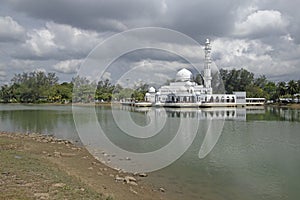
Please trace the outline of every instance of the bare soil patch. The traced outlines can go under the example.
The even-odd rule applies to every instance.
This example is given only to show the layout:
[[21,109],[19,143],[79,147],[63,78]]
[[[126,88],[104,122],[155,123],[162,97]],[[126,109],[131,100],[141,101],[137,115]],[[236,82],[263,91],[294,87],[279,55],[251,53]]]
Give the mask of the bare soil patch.
[[91,156],[87,150],[74,145],[69,142],[36,134],[28,134],[0,133],[0,199],[102,199],[112,200],[115,199],[133,200],[150,199],[167,199],[167,192],[147,183],[145,174],[141,175],[125,174],[107,167]]

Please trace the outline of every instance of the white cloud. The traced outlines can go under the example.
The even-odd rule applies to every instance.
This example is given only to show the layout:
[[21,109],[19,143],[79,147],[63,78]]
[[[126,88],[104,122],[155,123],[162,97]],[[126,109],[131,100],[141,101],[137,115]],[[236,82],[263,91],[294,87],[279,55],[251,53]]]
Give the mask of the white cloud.
[[248,15],[245,20],[237,22],[235,25],[235,29],[234,34],[238,36],[248,36],[261,37],[273,35],[279,35],[286,34],[286,28],[289,24],[287,20],[283,18],[282,14],[278,11],[274,10],[258,10]]
[[55,36],[54,35],[53,33],[46,29],[40,29],[38,30],[33,30],[32,32],[28,33],[28,35],[30,39],[26,41],[24,47],[29,50],[36,56],[40,57],[50,53],[57,50],[59,48],[58,47],[54,42],[53,40]]
[[80,29],[67,25],[57,24],[53,22],[47,22],[45,26],[41,28],[33,30],[27,33],[28,38],[16,57],[22,58],[35,59],[56,59],[61,60],[73,58],[80,58],[87,55],[97,44],[103,40],[99,34],[93,31],[89,31]]
[[235,39],[235,40],[224,38],[220,38],[213,41],[213,55],[218,58],[214,60],[219,68],[230,68],[228,69],[237,68],[244,68],[256,74],[264,74],[268,76],[273,76],[276,74],[280,73],[281,67],[279,63],[272,57],[273,50],[272,46],[265,44],[258,40],[253,40]]
[[25,38],[25,29],[15,21],[9,16],[4,16],[6,17],[0,16],[0,42],[5,42],[17,40],[24,40]]
[[15,59],[11,59],[13,60],[9,60],[11,61],[7,63],[7,66],[9,66],[9,70],[10,69],[14,71],[22,71],[30,69],[34,64],[34,61],[30,60],[25,60]]
[[236,39],[221,38],[215,39],[217,40],[212,41],[212,49],[213,53],[222,53],[222,54],[230,56],[235,57],[247,56],[251,54],[264,55],[265,55],[273,51],[273,50],[272,46],[264,44],[261,41],[257,40]]
[[172,79],[174,78],[178,70],[182,68],[188,68],[192,66],[188,63],[183,63],[175,61],[171,61],[149,60],[141,60],[141,61],[130,63],[131,67],[131,68],[121,75],[121,77],[118,77],[118,80],[114,80],[111,82],[115,82],[125,87],[133,87],[138,83],[147,83],[151,85],[152,86],[156,86],[165,84],[167,80]]
[[53,69],[58,72],[63,73],[69,74],[76,73],[79,68],[81,63],[82,63],[82,60],[78,60],[72,59],[73,60],[68,60],[62,61],[58,63],[53,66]]
[[213,41],[212,46],[213,61],[216,63],[219,68],[231,69],[236,68],[243,68],[248,70],[256,75],[266,75],[270,80],[277,81],[283,80],[285,81],[293,79],[298,81],[300,73],[298,65],[300,61],[299,56],[300,50],[300,46],[295,44],[286,35],[287,39],[284,37],[275,44],[270,45],[264,43],[260,40],[233,39],[229,38],[220,38]]
[[285,34],[287,35],[281,36],[282,39],[289,42],[294,41],[294,37],[293,39],[290,34]]
[[47,24],[46,22],[46,27],[54,36],[53,40],[57,46],[64,50],[76,52],[89,51],[96,45],[103,40],[98,33],[94,31],[90,31],[77,28],[75,28],[69,25],[57,24],[52,22],[48,22]]
[[[113,33],[138,27],[151,26],[160,26],[176,30],[188,35],[202,44],[207,36],[213,40],[213,55],[218,66],[223,68],[244,67],[256,74],[265,74],[273,77],[276,75],[285,74],[286,79],[299,79],[300,75],[299,65],[300,45],[300,30],[299,26],[300,12],[298,13],[299,1],[273,1],[269,0],[235,1],[225,1],[213,0],[208,2],[192,0],[177,2],[166,0],[146,1],[133,0],[127,1],[104,1],[100,3],[79,1],[70,2],[66,1],[42,1],[38,3],[34,0],[4,0],[0,10],[4,13],[0,18],[0,71],[5,72],[8,80],[16,73],[20,73],[42,67],[49,71],[55,71],[60,72],[59,77],[69,81],[76,69],[76,60],[83,60],[93,48]],[[180,60],[177,55],[166,54],[159,52],[154,55],[138,55],[132,59],[126,59],[127,66],[146,65],[133,71],[131,77],[139,76],[135,72],[147,73],[157,77],[161,76],[161,81],[172,76],[168,73],[155,71],[155,69],[175,69],[186,64],[179,62],[172,62]],[[203,51],[199,51],[196,47],[172,40],[172,45],[162,40],[161,49],[173,45],[169,48],[203,67]],[[116,71],[120,72],[122,68],[118,65]],[[111,72],[111,78],[114,79],[115,73]],[[149,58],[152,63],[143,62]],[[126,44],[121,42],[120,46]]]

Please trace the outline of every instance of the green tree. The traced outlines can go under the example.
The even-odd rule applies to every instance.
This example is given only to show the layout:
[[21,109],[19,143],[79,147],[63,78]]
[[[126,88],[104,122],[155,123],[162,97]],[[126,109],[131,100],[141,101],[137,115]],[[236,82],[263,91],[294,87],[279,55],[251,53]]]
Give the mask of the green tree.
[[121,97],[121,93],[124,89],[123,88],[120,84],[116,84],[112,93],[112,98],[115,100],[120,100],[124,98],[129,98],[130,96],[130,95],[127,97]]
[[297,83],[293,80],[292,80],[288,82],[287,91],[287,93],[291,95],[292,97],[293,98],[294,98],[294,94],[296,94],[298,89]]
[[298,80],[297,83],[297,96],[296,96],[298,100],[297,102],[300,103],[300,80]]
[[102,80],[98,82],[97,86],[95,99],[102,101],[108,101],[108,102],[112,100],[112,96],[115,88],[114,84],[113,86],[107,78],[105,81],[102,81]]
[[261,88],[265,88],[265,87],[268,82],[268,81],[265,75],[262,75],[260,76],[254,80],[254,85],[260,87]]
[[50,73],[46,74],[45,72],[38,71],[40,72],[32,72],[28,73],[16,74],[12,79],[12,84],[11,88],[13,92],[12,96],[16,101],[20,102],[31,103],[46,102],[50,91],[53,86],[58,82],[58,77],[54,74],[56,73]]
[[252,85],[248,85],[246,88],[246,93],[247,97],[259,98],[260,97],[266,97],[266,95],[263,89],[258,86],[251,84]]
[[253,83],[254,79],[254,74],[242,68],[238,73],[239,73],[237,86],[235,86],[239,89],[235,91],[245,91],[247,86]]
[[141,84],[137,84],[135,87],[135,89],[132,95],[132,99],[133,98],[138,101],[143,101],[145,97],[146,92],[147,93],[149,86],[148,84],[144,83],[139,83]]
[[73,91],[73,97],[72,101],[75,102],[88,103],[92,101],[94,101],[95,95],[95,91],[97,86],[96,83],[92,82],[91,82],[85,77],[75,76],[77,77],[73,77],[72,82],[73,86],[74,84]]
[[218,72],[212,72],[212,78],[211,85],[213,89],[213,93],[218,94],[226,93],[225,92],[225,90],[223,81],[220,73]]
[[134,90],[130,88],[123,88],[117,93],[116,91],[113,95],[113,97],[118,100],[127,99],[127,98],[131,98],[134,92]]
[[63,82],[63,83],[59,85],[58,90],[58,92],[61,96],[61,100],[64,101],[70,101],[68,102],[72,101],[73,84],[72,82],[68,83],[69,82]]
[[265,98],[268,99],[274,100],[278,99],[279,96],[277,95],[276,88],[276,84],[274,82],[270,81],[269,81],[265,84],[264,89],[264,90],[266,94]]
[[72,102],[72,97],[73,85],[72,83],[64,82],[60,84],[56,84],[52,87],[51,88],[48,94],[48,102],[66,103],[71,102]]
[[192,81],[197,83],[199,85],[203,85],[204,84],[203,79],[201,75],[202,74],[197,73],[199,74],[195,74],[197,75],[192,77]]
[[286,83],[284,82],[281,82],[277,83],[277,89],[278,97],[283,96],[285,95],[287,90],[286,85]]
[[11,87],[10,87],[7,85],[3,85],[2,87],[1,85],[0,98],[3,103],[9,103],[11,100],[12,96]]
[[221,69],[220,72],[220,76],[221,76],[224,83],[224,86],[227,93],[231,93],[234,91],[245,91],[247,87],[248,86],[252,84],[254,79],[254,74],[244,69],[235,70],[237,69],[227,70]]

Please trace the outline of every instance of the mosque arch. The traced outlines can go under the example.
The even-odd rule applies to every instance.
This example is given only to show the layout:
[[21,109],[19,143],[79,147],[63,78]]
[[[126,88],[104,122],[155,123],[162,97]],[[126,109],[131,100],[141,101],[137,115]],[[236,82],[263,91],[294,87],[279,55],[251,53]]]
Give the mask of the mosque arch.
[[228,104],[230,102],[230,98],[231,97],[227,96],[226,101]]

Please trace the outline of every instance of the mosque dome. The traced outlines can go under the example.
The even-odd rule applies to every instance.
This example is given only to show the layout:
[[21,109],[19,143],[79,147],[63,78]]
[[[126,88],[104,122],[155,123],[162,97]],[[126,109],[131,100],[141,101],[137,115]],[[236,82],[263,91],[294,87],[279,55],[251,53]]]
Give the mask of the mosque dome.
[[189,81],[188,81],[184,84],[187,86],[192,86],[192,83]]
[[184,68],[182,69],[181,70],[177,72],[176,76],[176,80],[179,81],[190,81],[192,76],[192,73],[188,70]]
[[150,87],[149,89],[149,93],[155,93],[156,92],[154,87]]

